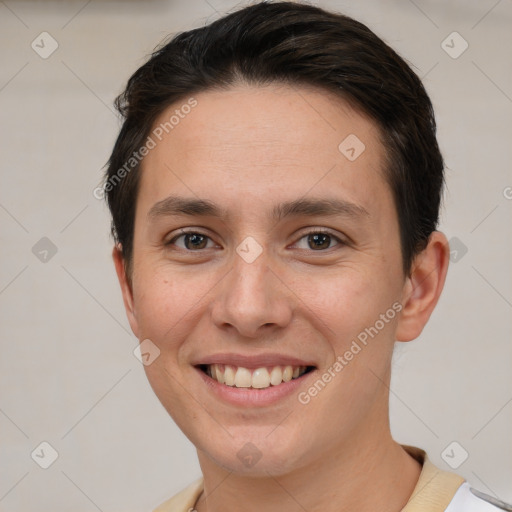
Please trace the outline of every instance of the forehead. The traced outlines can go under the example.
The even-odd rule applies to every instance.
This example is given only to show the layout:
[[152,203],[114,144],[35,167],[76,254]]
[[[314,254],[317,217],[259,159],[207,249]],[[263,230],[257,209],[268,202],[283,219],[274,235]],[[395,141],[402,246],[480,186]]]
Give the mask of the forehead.
[[156,202],[176,193],[214,199],[222,198],[240,211],[244,209],[253,214],[251,199],[267,202],[278,197],[282,200],[293,200],[310,193],[320,196],[338,191],[344,199],[372,207],[384,206],[391,196],[383,176],[384,152],[376,124],[339,97],[319,89],[274,84],[264,87],[242,85],[223,90],[205,91],[175,103],[166,109],[155,122],[150,135],[156,145],[142,161],[142,173],[139,191],[140,208],[147,212]]

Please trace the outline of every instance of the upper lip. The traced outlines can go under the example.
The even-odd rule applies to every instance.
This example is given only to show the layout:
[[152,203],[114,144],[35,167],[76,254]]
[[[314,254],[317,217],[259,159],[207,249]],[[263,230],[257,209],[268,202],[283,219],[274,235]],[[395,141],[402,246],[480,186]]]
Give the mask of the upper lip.
[[223,364],[238,367],[243,367],[249,369],[255,369],[264,367],[283,366],[316,366],[310,361],[283,354],[269,353],[264,353],[256,355],[247,355],[231,353],[218,353],[211,355],[202,357],[192,364],[195,366],[217,364]]

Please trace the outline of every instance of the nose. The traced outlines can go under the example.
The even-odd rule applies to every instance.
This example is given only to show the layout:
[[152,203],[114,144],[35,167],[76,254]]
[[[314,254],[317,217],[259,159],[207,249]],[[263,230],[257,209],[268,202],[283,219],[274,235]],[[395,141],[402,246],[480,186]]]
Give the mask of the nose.
[[284,282],[283,277],[269,266],[270,262],[264,251],[255,261],[248,263],[236,254],[233,267],[224,280],[212,307],[212,318],[215,325],[221,330],[237,332],[237,337],[261,339],[264,335],[268,336],[273,330],[286,327],[291,321],[293,313],[293,295]]

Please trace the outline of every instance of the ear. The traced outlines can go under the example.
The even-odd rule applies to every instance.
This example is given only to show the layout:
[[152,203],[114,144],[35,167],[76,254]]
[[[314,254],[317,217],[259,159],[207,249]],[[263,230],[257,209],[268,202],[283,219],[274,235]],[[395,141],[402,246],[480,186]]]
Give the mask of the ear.
[[123,256],[121,244],[116,244],[113,249],[112,255],[118,279],[120,284],[127,317],[134,335],[139,339],[139,329],[135,307],[133,298],[132,285],[126,274],[125,262]]
[[419,336],[430,317],[437,303],[443,289],[449,264],[449,244],[444,234],[435,230],[430,236],[427,247],[414,259],[410,276],[406,278],[402,296],[402,302],[403,308],[397,325],[396,340],[405,342],[413,340]]

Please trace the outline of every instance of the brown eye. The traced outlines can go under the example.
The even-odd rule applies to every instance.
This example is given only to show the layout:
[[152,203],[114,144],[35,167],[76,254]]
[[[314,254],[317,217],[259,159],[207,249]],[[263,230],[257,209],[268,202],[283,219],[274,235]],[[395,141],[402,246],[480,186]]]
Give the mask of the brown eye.
[[[183,233],[169,241],[166,245],[176,245],[180,248],[185,250],[192,251],[204,249],[208,248],[207,245],[209,240],[209,237],[203,234],[195,232],[189,232],[187,233]],[[183,237],[183,245],[177,244],[177,240],[182,239]]]
[[320,233],[318,234],[312,234],[308,235],[308,244],[310,248],[315,249],[324,249],[329,248],[331,238],[328,234]]
[[190,248],[197,249],[202,249],[206,247],[206,243],[207,237],[204,236],[199,234],[186,234],[184,239],[185,241],[185,245],[189,250]]
[[[332,248],[333,246],[333,242],[335,242],[334,245],[343,245],[343,243],[340,239],[328,232],[320,231],[317,230],[307,233],[301,238],[297,244],[301,250],[302,249],[317,251],[320,251]],[[304,239],[305,243],[300,244]]]

